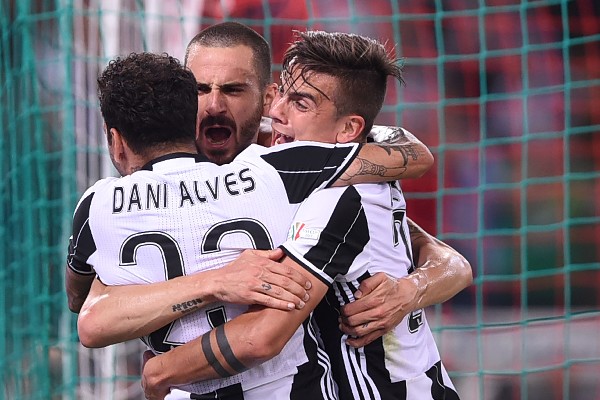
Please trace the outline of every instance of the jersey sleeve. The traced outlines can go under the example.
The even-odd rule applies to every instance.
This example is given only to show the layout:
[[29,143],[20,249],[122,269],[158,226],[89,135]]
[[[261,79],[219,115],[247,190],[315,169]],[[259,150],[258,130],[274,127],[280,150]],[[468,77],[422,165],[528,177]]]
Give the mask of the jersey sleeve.
[[352,162],[360,150],[362,144],[357,143],[341,144],[329,144],[313,142],[295,142],[276,146],[269,149],[260,157],[277,170],[284,184],[291,204],[301,203],[308,195],[316,190],[331,186],[348,167]]
[[92,266],[87,263],[88,259],[96,250],[96,244],[89,225],[91,204],[95,193],[101,185],[110,181],[116,178],[107,178],[99,181],[91,187],[87,189],[80,199],[77,205],[73,216],[72,227],[72,232],[69,239],[67,261],[67,267],[76,273],[83,275],[92,275],[96,273]]
[[353,186],[342,188],[332,188],[314,193],[305,200],[301,205],[290,228],[286,242],[281,247],[286,255],[290,257],[329,286],[339,276],[345,276],[351,272],[350,268],[357,256],[362,253],[370,239],[366,215],[361,200],[361,196]]

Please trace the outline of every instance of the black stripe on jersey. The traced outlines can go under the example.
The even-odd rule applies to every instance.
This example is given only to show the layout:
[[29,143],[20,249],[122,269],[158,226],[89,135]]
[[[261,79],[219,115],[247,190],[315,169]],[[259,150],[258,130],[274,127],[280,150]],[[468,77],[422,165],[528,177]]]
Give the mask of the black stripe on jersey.
[[354,187],[348,187],[340,197],[327,224],[321,233],[317,244],[305,254],[304,258],[333,279],[338,275],[345,275],[348,271],[354,260],[363,250],[370,239],[367,218],[361,202],[361,196]]
[[415,266],[413,258],[410,250],[411,248],[410,238],[407,238],[405,230],[403,228],[403,223],[406,217],[406,210],[395,210],[394,213],[398,212],[402,213],[400,226],[398,228],[403,243],[407,258],[410,262],[410,267],[407,273],[411,273],[415,270]]
[[451,388],[446,386],[443,380],[441,360],[433,365],[425,374],[431,379],[432,383],[431,391],[432,399],[437,400],[459,400],[458,394]]
[[209,393],[201,394],[196,394],[194,393],[190,394],[190,399],[197,400],[213,400],[217,399],[230,400],[244,400],[242,385],[240,383],[225,387]]
[[353,295],[362,281],[372,276],[367,272],[355,281],[349,282],[336,282],[328,291],[323,301],[320,302],[314,312],[314,318],[320,330],[324,346],[331,360],[333,377],[338,385],[340,399],[362,399],[369,400],[377,398],[376,391],[381,399],[390,400],[406,400],[406,381],[392,383],[391,378],[385,364],[385,355],[382,337],[360,349],[355,349],[345,344],[346,336],[339,330],[337,321],[340,314],[340,304],[346,304],[354,300]]
[[[347,169],[345,168],[337,172],[338,168],[346,162],[346,168],[358,152],[357,147],[330,147],[308,146],[297,146],[261,155],[263,159],[277,170],[285,187],[290,204],[296,204],[302,202],[312,192],[323,183],[327,182],[328,187]],[[354,156],[349,160],[345,159],[354,151]]]
[[303,322],[304,335],[303,342],[308,361],[298,367],[298,372],[294,375],[292,387],[290,395],[290,400],[303,400],[307,399],[324,400],[329,400],[336,399],[337,390],[334,386],[333,380],[331,374],[331,366],[327,354],[318,346],[316,334],[311,322],[312,316]]
[[88,258],[97,250],[91,231],[89,224],[89,212],[94,193],[90,193],[87,197],[80,202],[75,212],[72,223],[72,236],[69,241],[67,261],[68,267],[73,271],[79,274],[86,275],[91,275],[95,273],[93,267],[87,263]]

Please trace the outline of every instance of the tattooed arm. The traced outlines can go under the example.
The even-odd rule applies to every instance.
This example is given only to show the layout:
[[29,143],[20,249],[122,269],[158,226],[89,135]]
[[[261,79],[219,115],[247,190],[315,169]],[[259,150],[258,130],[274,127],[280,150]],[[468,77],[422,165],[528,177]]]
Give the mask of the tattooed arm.
[[222,301],[239,304],[257,304],[287,310],[304,306],[307,294],[305,287],[308,280],[303,274],[290,268],[283,268],[277,261],[284,253],[279,249],[269,251],[246,250],[235,260],[223,268],[207,271],[162,282],[141,285],[107,286],[96,279],[84,304],[78,319],[78,331],[81,343],[87,347],[101,347],[147,335],[180,317],[198,309],[214,301]]
[[403,128],[384,128],[390,130],[386,141],[381,143],[368,143],[363,146],[354,161],[332,186],[341,186],[360,183],[379,182],[383,176],[388,181],[409,178],[417,178],[423,175],[433,165],[434,159],[428,148],[412,134]]
[[[307,275],[312,284],[311,295],[304,308],[293,310],[289,312],[256,306],[202,336],[150,359],[145,363],[142,380],[146,398],[163,398],[168,392],[170,386],[175,386],[203,380],[232,376],[262,363],[278,355],[294,333],[327,292],[328,285],[311,274]],[[307,271],[299,264],[285,256],[281,264],[300,273]]]

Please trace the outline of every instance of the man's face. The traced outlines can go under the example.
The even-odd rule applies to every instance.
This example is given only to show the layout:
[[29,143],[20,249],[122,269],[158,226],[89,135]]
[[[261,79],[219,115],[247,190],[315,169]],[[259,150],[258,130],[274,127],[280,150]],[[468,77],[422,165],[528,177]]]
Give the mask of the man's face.
[[243,45],[227,48],[196,46],[192,47],[188,55],[187,66],[193,73],[198,83],[198,113],[199,129],[196,140],[197,146],[210,160],[218,164],[228,163],[238,154],[251,144],[256,142],[258,129],[263,111],[263,88],[260,87],[253,60],[252,49]]
[[297,140],[307,140],[328,143],[336,143],[338,133],[344,129],[344,120],[337,117],[333,96],[338,84],[337,79],[329,75],[312,72],[301,78],[299,68],[294,68],[291,75],[283,78],[279,94],[273,102],[270,112],[270,116],[273,120],[273,136],[272,145]]

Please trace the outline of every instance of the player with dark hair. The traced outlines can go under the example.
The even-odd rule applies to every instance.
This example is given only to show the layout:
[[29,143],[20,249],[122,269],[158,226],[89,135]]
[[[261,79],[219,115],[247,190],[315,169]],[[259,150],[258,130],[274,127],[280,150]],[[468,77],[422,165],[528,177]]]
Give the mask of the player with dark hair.
[[[246,248],[271,249],[284,241],[292,218],[299,205],[309,194],[330,186],[397,179],[409,175],[421,175],[431,164],[433,158],[425,146],[413,142],[406,145],[346,144],[336,145],[295,143],[270,149],[256,145],[249,146],[231,163],[219,167],[197,153],[195,144],[198,84],[193,74],[168,55],[141,53],[113,60],[98,79],[100,106],[105,123],[108,147],[113,163],[123,177],[101,179],[84,193],[74,213],[73,232],[69,245],[68,268],[71,273],[90,276],[96,275],[106,285],[125,285],[164,281],[195,273],[217,275],[219,268],[236,258]],[[224,322],[243,314],[247,307],[223,302],[213,294],[207,294],[174,304],[184,316],[144,337],[145,343],[157,353],[168,352],[171,348],[201,336],[207,370],[206,381],[192,383],[186,382],[178,387],[189,394],[220,391],[244,393],[246,399],[291,392],[298,366],[308,361],[303,342],[304,329],[295,329],[277,355],[272,354],[253,368],[242,371],[255,364],[245,359],[237,359],[224,328]],[[314,384],[293,389],[305,398],[319,398],[326,395],[319,387],[317,375],[302,375],[303,379],[317,379]],[[227,367],[221,366],[214,358],[225,357]],[[418,149],[418,153],[407,159],[407,154]],[[366,172],[364,165],[374,166]],[[288,263],[288,268],[301,268]]]
[[[261,119],[268,111],[276,90],[276,85],[272,83],[270,49],[268,44],[263,37],[247,26],[236,22],[225,22],[208,27],[197,34],[189,43],[186,49],[185,64],[198,79],[199,121],[200,128],[198,134],[197,143],[202,152],[214,162],[221,164],[229,162],[240,152],[252,143],[257,143]],[[268,140],[270,135],[261,142]]]
[[[281,353],[300,325],[315,311],[316,333],[308,327],[305,345],[309,361],[299,367],[290,392],[274,398],[300,398],[297,391],[306,386],[306,377],[312,375],[316,380],[331,368],[337,387],[325,387],[328,398],[355,399],[443,399],[458,398],[443,366],[423,311],[413,312],[392,332],[364,347],[354,349],[346,343],[347,336],[337,328],[341,307],[354,300],[353,295],[363,280],[379,271],[394,276],[405,276],[414,269],[408,230],[405,201],[397,183],[381,183],[320,191],[311,194],[298,210],[283,248],[286,254],[281,263],[311,273],[311,295],[304,308],[288,312],[267,308],[253,308],[197,339],[147,361],[143,381],[147,398],[162,398],[171,386],[197,380],[211,379],[214,369],[225,377],[259,365]],[[281,95],[272,106],[273,129],[276,134],[301,140],[309,139],[332,143],[364,142],[384,99],[388,75],[401,80],[401,70],[379,42],[358,35],[314,31],[299,34],[299,39],[287,50],[283,64]],[[356,95],[366,88],[380,92],[365,101]],[[317,336],[321,338],[332,363],[317,348]]]
[[[416,310],[406,315],[400,324],[384,336],[358,349],[351,348],[346,342],[348,335],[338,329],[338,320],[342,307],[354,301],[354,293],[364,279],[379,272],[395,277],[407,276],[416,268],[411,250],[409,228],[406,219],[406,203],[398,182],[386,184],[355,185],[345,188],[334,188],[311,195],[301,206],[294,218],[293,227],[298,227],[283,245],[286,255],[302,265],[329,288],[324,300],[319,303],[313,315],[324,347],[331,360],[333,377],[338,386],[340,399],[459,399],[443,365],[423,310]],[[366,142],[365,128],[370,129],[376,110],[373,105],[382,105],[386,86],[385,73],[402,81],[400,69],[386,54],[384,46],[371,39],[356,35],[313,31],[298,34],[298,39],[284,55],[282,77],[282,98],[274,103],[271,110],[274,130],[302,140],[320,133],[322,142],[331,143]],[[333,135],[329,123],[339,124],[357,124],[357,129]],[[373,91],[379,91],[379,95],[357,96],[368,87]],[[319,207],[320,204],[336,205],[332,207]],[[353,102],[346,99],[361,99]]]

